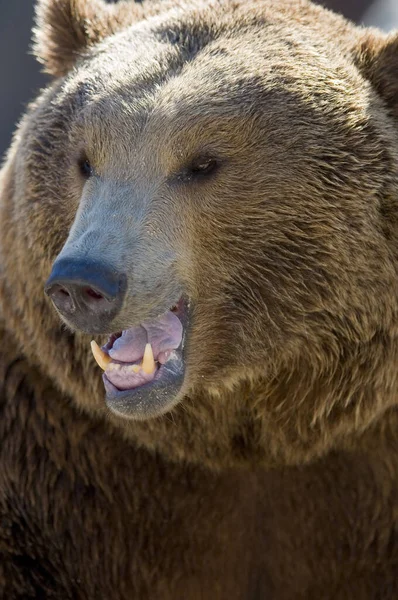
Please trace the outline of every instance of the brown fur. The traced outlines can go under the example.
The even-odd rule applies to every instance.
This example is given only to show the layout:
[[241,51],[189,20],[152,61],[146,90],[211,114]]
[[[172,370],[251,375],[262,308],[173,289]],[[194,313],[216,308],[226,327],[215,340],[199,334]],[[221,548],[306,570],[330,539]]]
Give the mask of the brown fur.
[[[30,108],[19,127],[0,177],[1,328],[0,477],[0,598],[235,599],[394,599],[398,597],[397,495],[398,491],[397,397],[398,247],[397,37],[360,29],[305,0],[123,3],[109,6],[87,0],[40,0],[35,51],[55,80]],[[145,423],[120,419],[105,409],[101,379],[89,351],[89,336],[64,328],[43,292],[43,285],[71,227],[84,188],[75,163],[84,149],[106,185],[129,186],[133,205],[142,196],[149,200],[148,238],[171,246],[177,257],[172,279],[184,286],[194,305],[183,397],[171,413]],[[182,184],[175,176],[203,146],[225,158],[215,179],[200,185]],[[157,313],[166,300],[169,278],[161,291],[149,297],[137,281],[137,301],[125,309],[129,325]],[[134,260],[149,270],[150,256],[141,251]]]

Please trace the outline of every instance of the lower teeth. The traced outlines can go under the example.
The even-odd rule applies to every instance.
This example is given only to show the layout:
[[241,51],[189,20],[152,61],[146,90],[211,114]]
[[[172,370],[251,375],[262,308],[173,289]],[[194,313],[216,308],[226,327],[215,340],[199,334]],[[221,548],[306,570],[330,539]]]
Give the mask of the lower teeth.
[[[142,369],[143,372],[148,375],[152,374],[156,369],[156,365],[151,344],[147,342],[145,349],[141,365],[135,364],[129,367],[132,372],[137,373]],[[113,363],[111,358],[99,347],[97,343],[93,340],[91,343],[91,348],[95,359],[97,363],[104,371],[108,369],[113,370],[120,370],[122,366],[118,363]]]

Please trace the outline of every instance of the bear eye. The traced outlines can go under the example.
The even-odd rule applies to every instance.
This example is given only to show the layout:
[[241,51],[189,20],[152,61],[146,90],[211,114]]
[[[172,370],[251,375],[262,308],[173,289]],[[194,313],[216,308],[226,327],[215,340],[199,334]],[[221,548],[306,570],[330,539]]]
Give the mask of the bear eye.
[[93,171],[93,169],[89,161],[86,157],[82,157],[79,161],[78,163],[79,169],[84,178],[88,178],[92,175]]
[[188,170],[188,174],[192,176],[203,175],[208,175],[212,173],[218,168],[218,162],[215,158],[203,156],[197,158],[193,160]]
[[178,179],[185,181],[191,181],[194,179],[200,179],[203,177],[207,177],[213,174],[217,169],[219,165],[219,161],[217,159],[210,156],[199,156],[193,160],[190,165],[183,170],[178,176]]

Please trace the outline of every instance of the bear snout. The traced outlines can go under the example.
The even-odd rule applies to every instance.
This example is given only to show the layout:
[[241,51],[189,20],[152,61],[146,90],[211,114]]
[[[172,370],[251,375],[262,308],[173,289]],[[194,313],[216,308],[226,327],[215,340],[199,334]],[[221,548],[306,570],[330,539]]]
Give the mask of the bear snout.
[[94,262],[82,259],[69,257],[56,260],[49,278],[45,285],[45,291],[62,317],[74,326],[88,333],[106,333],[109,326],[121,308],[126,289],[126,277],[103,262]]

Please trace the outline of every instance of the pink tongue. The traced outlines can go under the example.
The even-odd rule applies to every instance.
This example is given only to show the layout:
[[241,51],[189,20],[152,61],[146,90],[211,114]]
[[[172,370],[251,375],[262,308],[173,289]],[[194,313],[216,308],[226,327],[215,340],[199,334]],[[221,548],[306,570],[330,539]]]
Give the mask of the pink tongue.
[[141,326],[137,326],[124,331],[123,331],[122,336],[115,341],[111,350],[109,350],[109,354],[112,359],[118,360],[124,362],[134,362],[142,358],[147,340],[147,334],[145,329]]
[[122,336],[115,341],[111,350],[109,350],[109,354],[112,359],[127,363],[135,362],[141,359],[144,353],[146,342],[151,343],[155,359],[157,359],[160,353],[178,348],[182,339],[183,328],[181,323],[177,316],[171,311],[168,311],[154,321],[150,322],[143,322],[142,325],[123,331]]

